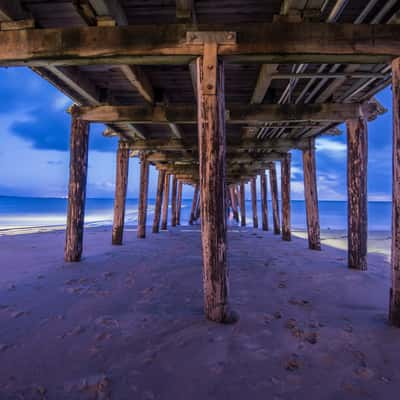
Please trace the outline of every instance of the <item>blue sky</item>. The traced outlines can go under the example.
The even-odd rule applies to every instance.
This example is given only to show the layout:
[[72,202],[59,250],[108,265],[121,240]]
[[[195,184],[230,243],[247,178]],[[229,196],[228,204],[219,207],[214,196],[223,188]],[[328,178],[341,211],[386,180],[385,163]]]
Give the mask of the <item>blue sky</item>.
[[[68,150],[70,119],[66,111],[71,101],[44,80],[26,68],[0,68],[0,116],[0,195],[19,196],[59,197],[67,195],[68,162],[69,156]],[[390,200],[391,192],[391,91],[389,87],[376,97],[388,109],[387,113],[369,124],[369,179],[368,188],[370,200]],[[344,134],[336,137],[325,137],[317,140],[317,163],[319,199],[324,200],[346,200],[346,138],[344,125],[340,127]],[[91,127],[90,140],[88,181],[88,197],[113,197],[115,176],[115,156],[117,139],[102,137],[103,125],[96,124]],[[292,199],[303,199],[303,182],[301,154],[294,150],[292,158]],[[128,197],[137,197],[139,173],[137,159],[130,162]],[[150,178],[150,197],[154,196],[156,181],[156,173],[152,168]],[[188,187],[183,194],[188,198],[192,192]]]

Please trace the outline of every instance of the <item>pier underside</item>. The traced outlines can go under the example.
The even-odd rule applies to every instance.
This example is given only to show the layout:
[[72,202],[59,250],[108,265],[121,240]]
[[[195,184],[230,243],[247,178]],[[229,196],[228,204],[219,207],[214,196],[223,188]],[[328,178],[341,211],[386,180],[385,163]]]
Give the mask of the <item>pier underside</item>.
[[152,235],[152,240],[140,240],[131,228],[126,233],[126,245],[120,248],[110,244],[111,228],[91,228],[85,235],[85,256],[79,265],[60,262],[59,249],[64,239],[63,231],[2,238],[0,244],[2,259],[9,269],[0,276],[0,397],[5,400],[18,398],[31,399],[187,399],[327,399],[394,398],[400,390],[398,331],[386,324],[390,265],[381,255],[369,255],[369,270],[363,273],[348,269],[346,252],[332,248],[325,241],[322,252],[307,251],[308,241],[294,237],[292,242],[285,242],[271,232],[230,227],[228,231],[231,292],[231,304],[240,314],[239,324],[224,326],[207,321],[203,316],[201,238],[198,226],[177,228],[163,234]]

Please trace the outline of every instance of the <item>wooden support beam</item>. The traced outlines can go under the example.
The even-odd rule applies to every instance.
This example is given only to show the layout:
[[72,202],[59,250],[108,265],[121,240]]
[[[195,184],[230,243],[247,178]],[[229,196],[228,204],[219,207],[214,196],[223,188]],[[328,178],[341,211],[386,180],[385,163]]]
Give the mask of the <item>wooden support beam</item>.
[[[371,103],[359,104],[355,103],[349,104],[327,103],[323,104],[229,104],[226,119],[227,124],[244,124],[261,125],[266,123],[311,121],[318,122],[338,122],[363,116],[368,116],[377,112],[377,104]],[[117,106],[103,105],[92,107],[81,107],[79,111],[80,118],[92,122],[112,123],[121,122],[127,122],[143,124],[196,124],[197,112],[195,105],[176,104],[178,105],[152,106]],[[174,134],[178,137],[182,134]]]
[[162,218],[161,229],[163,230],[167,230],[168,212],[169,201],[170,187],[170,174],[166,173],[165,177],[164,192],[163,202],[162,209]]
[[306,211],[308,238],[308,244],[310,249],[315,250],[321,250],[320,233],[320,228],[318,204],[317,178],[316,173],[315,146],[315,138],[309,138],[307,144],[302,151],[303,160],[304,182],[304,190]]
[[391,279],[390,298],[389,319],[391,324],[400,328],[400,59],[393,60],[392,67],[393,125],[393,141],[392,156],[393,170],[392,185],[392,236],[391,259]]
[[196,208],[198,203],[199,191],[199,186],[197,183],[194,188],[194,191],[192,203],[190,217],[189,223],[191,226],[194,222],[196,218]]
[[86,188],[87,177],[88,157],[89,124],[87,122],[77,119],[72,112],[72,122],[70,144],[70,153],[68,203],[66,237],[64,256],[65,261],[70,262],[75,262],[80,261],[82,253],[83,241],[84,216],[85,212]]
[[230,185],[229,189],[229,193],[230,199],[233,215],[234,220],[237,222],[239,222],[238,204],[237,201],[236,189],[235,185]]
[[367,174],[368,152],[368,137],[367,120],[360,118],[346,121],[348,146],[347,172],[348,186],[348,262],[349,268],[363,270],[367,270]]
[[176,220],[177,214],[177,187],[178,183],[177,179],[175,175],[173,175],[172,180],[172,185],[171,204],[171,225],[172,227],[176,227],[177,223],[177,218]]
[[96,12],[97,15],[103,17],[112,17],[116,21],[118,25],[123,26],[128,25],[128,21],[124,9],[123,9],[119,0],[88,0],[91,5]]
[[29,18],[29,16],[22,6],[21,0],[0,0],[0,21],[6,21],[21,20]]
[[252,207],[253,221],[253,226],[254,228],[258,228],[258,222],[257,203],[257,196],[256,183],[256,179],[257,178],[253,177],[250,182],[251,190]]
[[228,280],[227,247],[226,238],[227,234],[226,207],[225,157],[226,153],[225,116],[224,68],[217,56],[218,43],[207,42],[204,48],[204,56],[197,59],[197,87],[199,106],[198,119],[200,179],[200,196],[203,266],[204,306],[206,317],[211,321],[226,323],[233,322],[233,316],[228,303]]
[[157,189],[154,216],[152,231],[154,233],[159,233],[160,224],[161,212],[163,200],[164,188],[166,172],[164,169],[160,169],[158,174],[158,178]]
[[195,4],[194,0],[176,0],[176,16],[178,20],[189,21],[187,22],[192,22],[193,18],[195,15]]
[[183,183],[180,179],[178,182],[177,207],[176,210],[176,224],[179,226],[181,223],[181,215],[182,199],[182,195]]
[[117,151],[116,170],[115,200],[114,203],[114,215],[112,233],[112,245],[122,245],[125,215],[126,200],[128,176],[129,158],[129,149],[128,149],[120,143]]
[[251,103],[254,104],[260,104],[262,103],[267,92],[271,84],[272,80],[272,75],[277,72],[278,68],[278,64],[263,64],[260,69],[258,79],[252,96]]
[[149,172],[149,164],[147,160],[145,155],[142,153],[140,156],[140,179],[139,202],[138,217],[137,238],[145,238],[146,236],[147,207]]
[[268,221],[268,211],[267,190],[267,178],[265,172],[263,172],[260,176],[260,182],[261,200],[261,204],[262,224],[262,228],[265,232],[269,230]]
[[154,103],[154,92],[151,84],[147,76],[140,67],[132,65],[122,65],[120,69],[131,84],[148,103]]
[[290,191],[291,169],[291,154],[287,153],[281,161],[281,187],[282,209],[282,239],[285,241],[291,241],[291,214]]
[[242,182],[240,182],[240,204],[241,222],[241,226],[244,227],[246,226],[246,210],[245,191],[245,184],[242,180]]
[[271,196],[272,204],[273,218],[274,234],[279,235],[280,233],[280,222],[279,213],[278,192],[278,188],[276,168],[275,163],[271,162],[269,166]]
[[230,26],[173,24],[148,26],[138,25],[107,27],[83,27],[48,29],[35,29],[0,32],[0,65],[8,66],[25,65],[29,66],[111,64],[188,64],[196,57],[202,55],[203,47],[199,41],[197,32],[225,30],[227,39],[232,32],[236,33],[236,44],[230,39],[218,46],[218,54],[228,62],[247,63],[305,63],[385,63],[400,55],[400,25],[391,25],[303,23],[299,24],[281,23],[253,23]]
[[182,132],[180,128],[177,124],[173,123],[170,123],[168,124],[173,135],[176,139],[182,139]]

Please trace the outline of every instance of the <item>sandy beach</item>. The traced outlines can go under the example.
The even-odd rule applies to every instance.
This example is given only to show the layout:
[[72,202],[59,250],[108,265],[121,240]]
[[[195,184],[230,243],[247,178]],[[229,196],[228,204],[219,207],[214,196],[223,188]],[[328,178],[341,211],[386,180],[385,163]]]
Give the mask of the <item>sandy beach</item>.
[[330,240],[325,236],[323,252],[308,251],[306,241],[297,237],[286,243],[269,231],[229,228],[229,257],[232,306],[241,317],[235,325],[221,325],[205,321],[202,310],[202,288],[199,226],[183,227],[156,235],[150,234],[146,240],[136,240],[134,229],[127,229],[125,246],[111,247],[109,228],[91,228],[86,231],[83,262],[76,264],[65,264],[62,260],[64,234],[62,230],[32,234],[1,237],[0,320],[0,399],[216,399],[383,399],[395,396],[400,387],[398,340],[399,330],[386,324],[390,272],[387,257],[380,252],[387,240],[383,234],[377,239],[376,254],[369,254],[369,269],[366,273],[346,269],[346,252],[328,245],[340,240],[334,231]]

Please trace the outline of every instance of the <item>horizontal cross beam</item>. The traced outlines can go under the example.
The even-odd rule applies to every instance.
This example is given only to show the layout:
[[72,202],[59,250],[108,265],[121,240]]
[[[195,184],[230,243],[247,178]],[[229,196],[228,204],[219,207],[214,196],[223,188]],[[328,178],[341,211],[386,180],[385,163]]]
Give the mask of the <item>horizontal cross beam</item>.
[[[350,119],[364,116],[368,118],[376,111],[376,105],[372,103],[361,104],[346,104],[329,103],[325,104],[239,104],[227,105],[226,120],[227,124],[251,124],[255,125],[274,122],[285,122],[308,121],[322,122],[326,121],[333,122],[340,122]],[[74,116],[86,121],[107,123],[128,122],[139,124],[197,124],[197,114],[196,107],[192,105],[141,106],[104,106],[74,108]]]
[[287,23],[255,23],[253,24],[218,25],[193,25],[181,24],[159,25],[145,25],[106,27],[102,26],[53,29],[26,29],[0,32],[0,65],[10,66],[17,65],[42,66],[57,65],[120,64],[177,64],[188,63],[198,56],[203,55],[203,45],[196,43],[196,32],[235,32],[236,43],[221,43],[218,48],[218,54],[228,62],[287,63],[382,63],[387,62],[400,55],[400,26],[392,24],[378,25],[361,24]]

